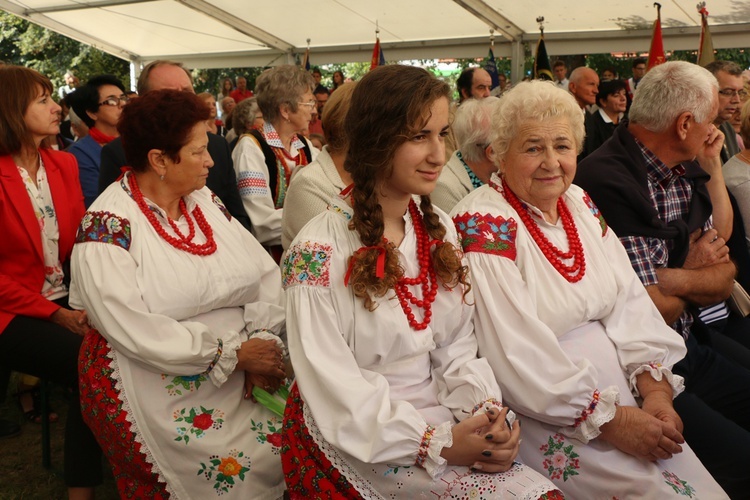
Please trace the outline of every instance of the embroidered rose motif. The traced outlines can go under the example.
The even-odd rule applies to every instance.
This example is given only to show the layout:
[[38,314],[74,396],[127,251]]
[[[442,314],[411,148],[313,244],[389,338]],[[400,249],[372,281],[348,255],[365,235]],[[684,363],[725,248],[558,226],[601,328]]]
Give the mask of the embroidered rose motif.
[[662,475],[665,479],[665,481],[668,485],[672,487],[675,493],[692,498],[696,492],[694,488],[685,481],[681,480],[677,475],[669,471],[662,471]]
[[204,414],[197,415],[193,421],[193,426],[204,431],[213,425],[213,420],[210,414],[206,413],[202,413]]
[[236,450],[231,450],[227,456],[211,455],[207,464],[202,462],[197,474],[203,474],[206,480],[211,480],[215,481],[213,487],[218,496],[227,493],[239,481],[244,481],[246,473],[250,471],[251,463],[248,457],[245,456],[243,452]]
[[234,476],[239,474],[242,468],[242,466],[232,457],[228,457],[221,460],[221,463],[218,467],[219,472],[229,477]]
[[574,446],[571,444],[566,445],[565,438],[562,434],[556,434],[548,438],[548,442],[539,448],[543,452],[543,456],[548,457],[543,460],[542,466],[547,472],[550,478],[554,480],[562,478],[565,482],[572,476],[580,474],[576,470],[580,468],[579,456],[574,450]]
[[512,218],[494,217],[488,214],[471,214],[466,213],[453,217],[464,253],[477,252],[503,256],[515,261],[516,255],[516,247],[515,243],[517,227],[516,221]]
[[275,434],[267,434],[266,437],[267,441],[276,447],[280,447],[282,444],[282,438],[281,434],[277,433],[273,433]]
[[174,441],[183,441],[187,446],[191,436],[199,439],[203,437],[208,429],[212,429],[216,430],[221,429],[224,421],[224,412],[218,409],[205,408],[201,406],[188,409],[184,408],[173,413],[174,421],[178,423],[183,422],[189,425],[189,427],[183,426],[177,427],[177,436]]

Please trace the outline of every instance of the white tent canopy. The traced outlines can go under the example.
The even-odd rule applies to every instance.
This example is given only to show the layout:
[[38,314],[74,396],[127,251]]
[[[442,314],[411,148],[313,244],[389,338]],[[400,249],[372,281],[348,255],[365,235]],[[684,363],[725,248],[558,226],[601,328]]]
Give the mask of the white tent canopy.
[[[524,51],[533,50],[540,35],[536,16],[543,16],[548,54],[556,55],[648,51],[656,11],[651,1],[618,0],[565,2],[558,0],[514,1],[502,0],[94,0],[0,0],[0,8],[131,62],[134,68],[156,59],[182,60],[187,66],[204,68],[264,66],[292,62],[310,46],[312,65],[370,60],[377,26],[386,60],[484,57],[488,53],[490,29],[495,31],[495,57],[513,57],[513,76],[521,73]],[[750,0],[709,0],[709,22],[715,48],[747,47],[750,40]],[[700,16],[695,8],[696,0],[663,0],[662,15],[665,50],[697,50],[700,30]]]

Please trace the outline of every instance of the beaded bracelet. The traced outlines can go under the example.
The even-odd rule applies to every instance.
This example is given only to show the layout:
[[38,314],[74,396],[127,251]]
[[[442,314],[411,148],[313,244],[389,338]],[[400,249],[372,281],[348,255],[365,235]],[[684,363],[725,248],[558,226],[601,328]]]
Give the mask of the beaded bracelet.
[[417,456],[415,462],[418,467],[424,468],[424,464],[427,458],[429,445],[435,431],[435,426],[428,425],[422,438]]
[[580,426],[583,422],[587,420],[589,416],[593,413],[600,399],[600,392],[595,389],[592,400],[588,407],[582,411],[580,417],[576,418],[573,427],[576,428]]
[[494,398],[490,398],[474,406],[471,412],[472,417],[479,410],[483,408],[486,410],[490,409],[486,405],[502,408],[502,402]]
[[223,352],[223,343],[222,339],[218,339],[218,343],[217,352],[213,359],[204,373],[204,375],[208,375],[211,372],[218,362]]

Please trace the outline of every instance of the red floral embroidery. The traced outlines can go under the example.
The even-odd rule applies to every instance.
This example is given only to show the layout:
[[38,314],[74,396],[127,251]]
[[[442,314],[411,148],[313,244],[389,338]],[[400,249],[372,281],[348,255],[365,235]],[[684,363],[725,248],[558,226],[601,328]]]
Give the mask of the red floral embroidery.
[[608,226],[603,216],[598,208],[588,194],[584,191],[583,200],[589,208],[591,212],[598,220],[602,229],[602,236],[606,236]]
[[220,210],[227,219],[227,220],[231,221],[232,217],[230,213],[221,200],[216,194],[212,192],[211,194],[212,200],[214,203]]
[[102,211],[95,212],[87,212],[82,219],[77,232],[76,243],[91,242],[97,242],[113,244],[129,251],[131,239],[131,230],[128,219]]
[[580,417],[576,418],[574,423],[574,427],[580,426],[583,422],[587,420],[589,416],[593,413],[600,399],[600,392],[596,389],[593,394],[592,400],[588,407],[582,411]]
[[84,339],[79,356],[79,383],[82,414],[86,423],[92,430],[103,452],[111,464],[113,473],[121,498],[148,499],[165,499],[170,497],[165,484],[159,481],[157,475],[151,472],[152,466],[147,462],[144,454],[140,451],[141,445],[135,441],[134,434],[130,429],[131,425],[126,419],[126,413],[122,408],[122,403],[112,375],[111,360],[108,356],[110,348],[106,341],[98,332],[92,331]]
[[362,498],[348,481],[331,463],[321,451],[308,432],[304,422],[303,407],[303,402],[295,383],[291,388],[284,415],[281,453],[282,465],[291,500],[305,500],[313,498],[333,498],[343,500],[358,500]]
[[516,259],[516,239],[517,223],[513,218],[505,219],[499,216],[495,217],[488,214],[472,214],[464,213],[453,218],[464,253],[477,252],[491,254],[506,257],[512,260]]
[[207,429],[213,425],[213,421],[212,416],[206,413],[202,413],[204,414],[197,415],[193,421],[193,426],[203,430]]

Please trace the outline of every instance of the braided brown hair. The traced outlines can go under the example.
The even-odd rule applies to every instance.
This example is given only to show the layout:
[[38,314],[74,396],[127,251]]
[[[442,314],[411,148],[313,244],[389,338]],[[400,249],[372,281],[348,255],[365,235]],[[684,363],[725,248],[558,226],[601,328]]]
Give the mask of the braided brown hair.
[[[351,272],[349,283],[357,297],[361,298],[370,311],[377,306],[371,297],[383,297],[404,275],[395,246],[384,241],[384,224],[382,208],[378,201],[377,186],[390,177],[393,169],[393,159],[397,149],[429,122],[432,103],[441,98],[449,98],[450,92],[449,86],[421,68],[397,65],[385,65],[372,70],[359,81],[352,95],[350,107],[345,123],[350,143],[344,167],[352,176],[354,186],[351,194],[353,213],[350,228],[357,231],[364,247],[350,258]],[[464,296],[470,289],[467,278],[468,270],[462,263],[460,253],[450,241],[436,245],[432,259],[438,279],[447,288],[464,285]],[[431,239],[443,241],[446,230],[433,210],[429,196],[422,196],[420,206],[427,231]],[[385,273],[381,279],[376,276],[377,259],[385,251]]]

